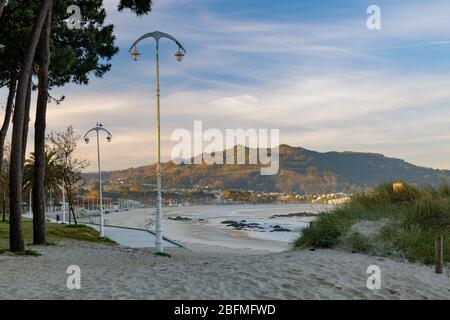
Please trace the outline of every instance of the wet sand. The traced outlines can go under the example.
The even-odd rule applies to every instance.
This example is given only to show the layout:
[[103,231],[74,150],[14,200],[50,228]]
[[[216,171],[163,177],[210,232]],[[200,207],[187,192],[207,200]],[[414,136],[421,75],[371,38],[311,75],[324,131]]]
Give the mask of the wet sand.
[[[276,252],[287,250],[291,248],[291,242],[298,237],[299,231],[292,232],[288,235],[279,233],[265,233],[241,230],[234,230],[220,222],[227,220],[247,220],[256,219],[260,221],[269,221],[274,224],[290,224],[294,228],[306,227],[313,218],[309,217],[301,218],[282,218],[270,219],[271,216],[307,211],[314,212],[325,210],[327,206],[321,206],[306,204],[292,205],[233,205],[170,207],[164,207],[164,234],[169,238],[179,242],[189,248],[199,245],[206,245],[238,249],[249,249]],[[123,226],[139,228],[153,228],[154,209],[136,209],[123,212],[111,213],[106,216],[111,225]],[[175,218],[179,216],[190,220],[184,221],[172,220],[167,218]]]

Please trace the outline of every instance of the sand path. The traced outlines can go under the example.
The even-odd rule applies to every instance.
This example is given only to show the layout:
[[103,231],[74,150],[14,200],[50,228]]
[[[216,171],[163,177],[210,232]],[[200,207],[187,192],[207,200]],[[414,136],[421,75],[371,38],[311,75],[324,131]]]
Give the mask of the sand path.
[[[167,250],[172,253],[172,258],[157,257],[148,249],[135,249],[70,241],[65,241],[55,246],[32,248],[42,253],[41,257],[20,257],[0,255],[0,299],[213,299],[450,299],[450,276],[446,274],[436,275],[430,267],[332,250],[301,251],[297,250],[266,254],[249,250],[220,251],[215,249],[208,252],[207,248],[198,252],[179,249]],[[382,271],[382,290],[370,290],[366,288],[367,266],[377,264]],[[69,290],[66,286],[66,270],[69,265],[78,265],[81,269],[81,290]]]

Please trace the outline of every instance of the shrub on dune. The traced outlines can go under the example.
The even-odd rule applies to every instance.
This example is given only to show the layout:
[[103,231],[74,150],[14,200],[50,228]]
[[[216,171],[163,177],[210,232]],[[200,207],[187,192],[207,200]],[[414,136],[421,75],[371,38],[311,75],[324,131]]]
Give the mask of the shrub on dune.
[[336,248],[381,256],[393,256],[430,264],[434,262],[434,240],[437,235],[444,235],[444,260],[450,262],[450,187],[444,183],[440,188],[424,187],[420,188],[403,182],[395,182],[378,186],[371,192],[361,193],[352,197],[351,201],[330,211],[319,214],[314,224],[305,230],[295,243],[296,247]]

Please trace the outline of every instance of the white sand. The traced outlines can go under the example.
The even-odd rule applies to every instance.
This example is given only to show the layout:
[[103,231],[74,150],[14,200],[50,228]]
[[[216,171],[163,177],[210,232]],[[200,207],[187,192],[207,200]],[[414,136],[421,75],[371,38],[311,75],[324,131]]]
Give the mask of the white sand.
[[[288,250],[291,244],[285,239],[272,239],[255,237],[251,232],[230,229],[219,222],[226,219],[236,220],[254,218],[268,219],[272,214],[283,214],[304,211],[302,207],[290,206],[210,206],[198,207],[165,208],[166,216],[174,217],[178,216],[189,217],[191,221],[164,220],[165,234],[191,249],[167,249],[173,258],[156,257],[150,249],[135,249],[74,241],[63,241],[55,246],[31,248],[42,253],[40,257],[20,257],[0,254],[0,299],[253,299],[450,299],[450,275],[448,271],[440,275],[435,274],[432,267],[334,250]],[[111,224],[143,228],[151,221],[151,212],[148,208],[106,215]],[[70,290],[66,288],[67,270],[68,265],[78,265],[81,269],[81,290]],[[366,287],[367,277],[367,267],[375,264],[381,268],[381,290],[370,290]],[[289,223],[304,223],[306,219],[295,219]],[[199,222],[198,219],[206,219],[206,223]]]
[[[0,299],[228,299],[450,299],[450,278],[448,274],[436,275],[430,267],[332,250],[298,251],[264,254],[249,250],[218,251],[210,252],[205,248],[200,253],[179,249],[171,249],[172,258],[157,257],[147,249],[129,249],[121,247],[71,241],[66,241],[54,246],[32,248],[42,253],[41,257],[21,257],[0,255]],[[381,290],[370,290],[366,288],[366,268],[374,263],[381,268],[382,277]],[[81,290],[70,290],[66,288],[66,268],[73,263],[81,267]]]

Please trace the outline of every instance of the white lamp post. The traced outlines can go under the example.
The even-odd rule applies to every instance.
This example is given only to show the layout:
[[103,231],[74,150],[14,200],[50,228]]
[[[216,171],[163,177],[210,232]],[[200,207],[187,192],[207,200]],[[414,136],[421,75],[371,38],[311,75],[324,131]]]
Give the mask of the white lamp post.
[[32,190],[30,187],[29,196],[29,214],[31,218],[33,217],[32,202]]
[[107,133],[107,141],[111,143],[112,136],[110,132],[106,129],[105,129],[101,123],[97,123],[95,127],[91,129],[85,134],[84,139],[87,144],[89,143],[89,139],[88,136],[91,132],[96,131],[97,145],[98,166],[99,184],[100,207],[100,239],[104,239],[104,220],[103,205],[102,184],[102,180],[100,160],[100,152],[99,131],[103,131]]
[[145,34],[136,40],[131,47],[129,51],[134,61],[139,60],[140,54],[137,50],[137,44],[142,40],[148,38],[153,38],[156,42],[156,134],[157,138],[156,151],[157,159],[156,170],[157,190],[156,213],[155,230],[156,236],[155,241],[155,245],[157,252],[164,252],[163,243],[162,209],[161,182],[161,170],[160,147],[160,98],[159,75],[159,42],[161,38],[166,38],[173,41],[178,46],[178,50],[175,54],[176,61],[182,61],[186,51],[179,41],[172,36],[166,33],[157,31]]
[[62,204],[63,208],[62,213],[62,223],[64,224],[66,223],[66,219],[65,204],[65,182],[63,178],[62,185]]

